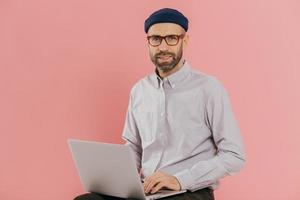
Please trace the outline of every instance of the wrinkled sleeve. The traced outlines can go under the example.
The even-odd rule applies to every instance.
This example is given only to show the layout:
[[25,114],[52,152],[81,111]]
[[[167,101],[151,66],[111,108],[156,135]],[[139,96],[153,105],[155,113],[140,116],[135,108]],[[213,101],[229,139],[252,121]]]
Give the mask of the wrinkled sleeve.
[[212,135],[218,153],[211,159],[200,161],[195,164],[191,167],[178,172],[174,175],[180,183],[182,189],[194,190],[205,187],[225,176],[232,175],[241,170],[245,162],[245,155],[242,140],[238,126],[231,108],[229,97],[228,93],[219,81],[215,81],[210,91],[205,104],[206,120]]
[[139,134],[138,128],[137,128],[135,120],[133,113],[133,105],[132,107],[133,101],[133,97],[132,92],[130,95],[128,108],[126,114],[125,122],[122,134],[122,139],[126,141],[125,145],[128,146],[129,146],[133,153],[136,164],[137,170],[140,171],[141,165],[141,158],[142,154],[141,141]]

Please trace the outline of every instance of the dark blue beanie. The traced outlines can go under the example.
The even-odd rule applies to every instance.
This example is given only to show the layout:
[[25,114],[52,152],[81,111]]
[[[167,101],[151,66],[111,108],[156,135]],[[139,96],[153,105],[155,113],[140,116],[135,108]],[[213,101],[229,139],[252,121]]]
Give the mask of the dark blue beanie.
[[183,14],[178,11],[174,9],[168,8],[163,8],[153,13],[145,20],[144,29],[146,33],[147,33],[150,27],[155,24],[160,23],[174,23],[179,25],[184,28],[185,31],[189,30],[188,29],[188,20]]

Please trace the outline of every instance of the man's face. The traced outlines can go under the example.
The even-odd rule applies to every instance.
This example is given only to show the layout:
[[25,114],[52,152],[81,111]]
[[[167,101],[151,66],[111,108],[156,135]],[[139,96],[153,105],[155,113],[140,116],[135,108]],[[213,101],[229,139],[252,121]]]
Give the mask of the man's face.
[[[185,46],[187,41],[186,34],[184,38],[180,38],[177,44],[178,45],[171,46],[167,44],[165,40],[162,40],[160,45],[156,46],[152,46],[148,43],[149,52],[151,60],[157,68],[165,73],[168,72],[174,68],[178,64],[182,57],[183,53],[183,49]],[[180,35],[185,34],[185,31],[182,27],[176,24],[172,23],[160,23],[152,25],[148,31],[147,36],[151,36],[156,35],[160,36],[173,35]]]

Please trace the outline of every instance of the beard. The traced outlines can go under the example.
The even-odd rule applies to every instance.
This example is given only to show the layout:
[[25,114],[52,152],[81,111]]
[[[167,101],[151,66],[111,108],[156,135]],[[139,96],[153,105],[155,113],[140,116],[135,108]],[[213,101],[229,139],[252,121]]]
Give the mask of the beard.
[[[153,63],[157,68],[165,73],[170,71],[175,68],[177,64],[178,64],[182,57],[183,52],[182,45],[177,53],[177,54],[169,52],[160,52],[154,55],[151,54],[151,60]],[[166,61],[160,59],[161,56],[168,56],[169,58],[168,60],[164,60]]]

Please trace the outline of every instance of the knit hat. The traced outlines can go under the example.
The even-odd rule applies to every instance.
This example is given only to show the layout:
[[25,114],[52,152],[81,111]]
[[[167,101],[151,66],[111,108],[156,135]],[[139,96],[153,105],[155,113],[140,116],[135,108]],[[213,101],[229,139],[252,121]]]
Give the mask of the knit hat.
[[183,14],[178,11],[174,9],[168,8],[163,8],[153,13],[145,20],[144,29],[146,33],[147,33],[150,27],[155,24],[160,23],[174,23],[179,25],[184,28],[185,31],[189,30],[188,29],[188,20]]

